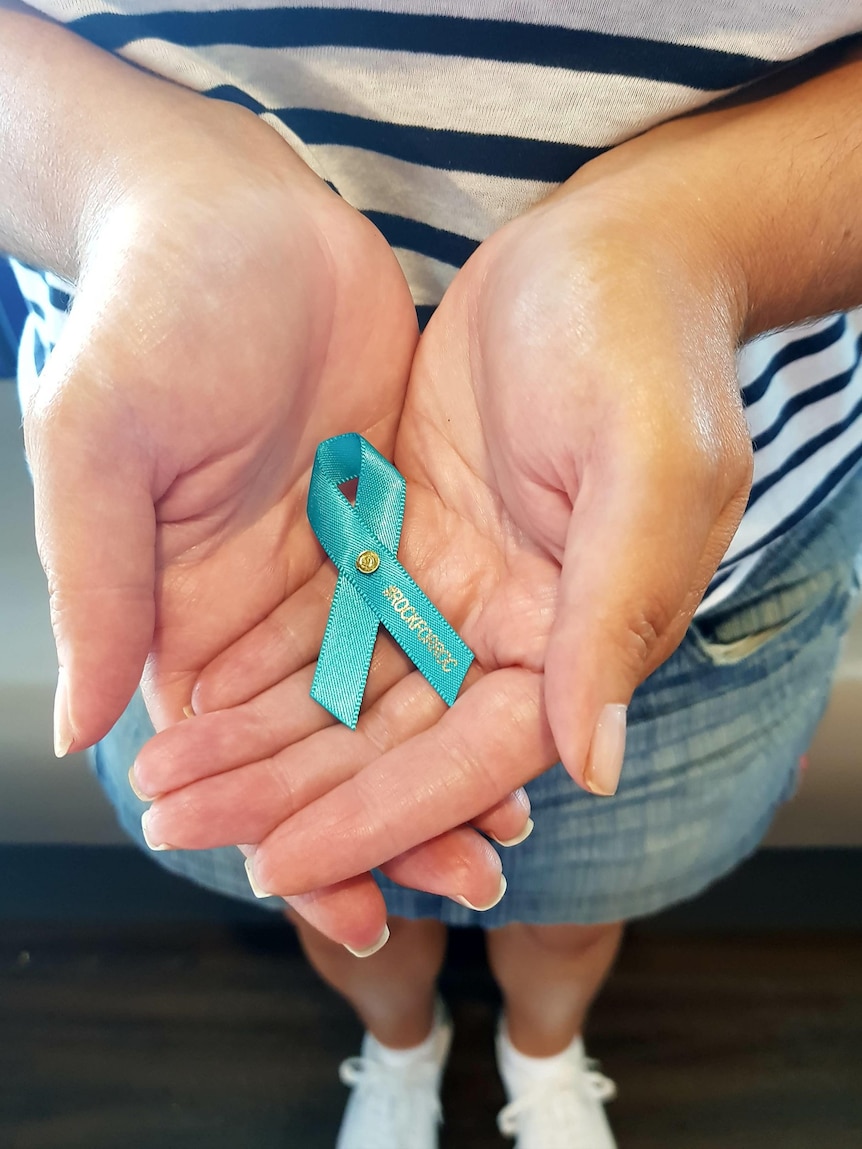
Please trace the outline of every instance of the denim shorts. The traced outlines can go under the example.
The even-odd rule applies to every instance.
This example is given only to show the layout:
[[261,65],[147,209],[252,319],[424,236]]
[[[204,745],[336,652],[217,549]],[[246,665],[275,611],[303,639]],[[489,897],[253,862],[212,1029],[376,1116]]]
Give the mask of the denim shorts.
[[[615,798],[594,797],[578,788],[558,764],[528,786],[536,829],[524,844],[501,852],[509,889],[501,903],[486,913],[471,912],[448,899],[400,888],[378,874],[391,915],[436,918],[452,925],[500,926],[515,921],[541,924],[606,922],[643,916],[695,895],[739,863],[759,845],[779,805],[794,794],[800,763],[824,710],[841,643],[850,620],[859,583],[858,557],[862,541],[862,464],[827,502],[772,545],[745,584],[711,613],[696,617],[678,650],[636,691],[629,712],[628,739],[620,787]],[[133,795],[126,777],[137,752],[153,732],[139,695],[95,752],[97,772],[125,830],[145,851],[139,820],[146,806]],[[153,861],[210,889],[253,901],[238,849],[151,853]],[[259,904],[279,910],[284,903],[273,897]]]

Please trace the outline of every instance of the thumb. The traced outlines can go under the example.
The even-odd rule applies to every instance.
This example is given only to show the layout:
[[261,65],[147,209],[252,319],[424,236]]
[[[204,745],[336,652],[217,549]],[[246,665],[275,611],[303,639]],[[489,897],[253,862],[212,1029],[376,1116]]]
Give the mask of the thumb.
[[611,795],[617,790],[625,747],[626,711],[635,688],[676,649],[741,518],[748,492],[748,469],[744,462],[732,470],[734,478],[725,484],[705,475],[702,463],[685,466],[677,454],[662,460],[656,451],[638,466],[627,461],[603,474],[599,468],[587,474],[575,500],[567,534],[556,619],[548,644],[545,666],[545,706],[561,761],[577,783],[596,794]]
[[80,370],[70,370],[62,380],[57,348],[25,413],[24,430],[34,484],[37,544],[49,587],[51,618],[60,666],[54,716],[55,750],[58,756],[89,746],[107,733],[130,699],[138,683],[153,634],[155,522],[146,452],[135,440],[136,429],[127,410],[110,387],[98,386]]

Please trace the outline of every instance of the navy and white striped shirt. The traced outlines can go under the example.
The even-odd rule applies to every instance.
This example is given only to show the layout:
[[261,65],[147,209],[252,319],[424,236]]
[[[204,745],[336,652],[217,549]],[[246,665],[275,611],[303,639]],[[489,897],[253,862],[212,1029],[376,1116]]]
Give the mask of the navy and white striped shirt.
[[[458,269],[484,238],[537,201],[595,155],[653,126],[772,73],[821,46],[862,31],[862,1],[848,0],[413,0],[310,0],[301,6],[262,0],[181,0],[183,7],[165,7],[165,0],[38,0],[32,5],[107,50],[211,97],[233,100],[259,113],[325,179],[378,227],[392,247],[408,279],[421,321],[431,313]],[[755,481],[745,517],[700,608],[714,607],[743,581],[767,545],[830,496],[862,456],[862,309],[760,337],[741,350],[738,369],[755,451]],[[16,272],[30,308],[18,369],[25,389],[59,335],[73,288],[54,277],[17,265]]]

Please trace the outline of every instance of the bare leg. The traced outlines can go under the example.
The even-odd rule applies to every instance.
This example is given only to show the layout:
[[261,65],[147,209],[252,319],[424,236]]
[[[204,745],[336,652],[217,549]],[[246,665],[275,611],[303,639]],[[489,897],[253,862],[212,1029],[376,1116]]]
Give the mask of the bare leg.
[[623,923],[593,926],[561,925],[539,926],[514,924],[486,932],[489,963],[505,1000],[506,1026],[511,1043],[520,1052],[532,1057],[550,1057],[563,1051],[582,1030],[587,1011],[610,970],[621,940]]
[[369,1032],[382,1044],[394,1049],[407,1049],[420,1044],[432,1030],[437,981],[445,953],[446,932],[444,924],[434,920],[389,919],[390,939],[382,949],[368,958],[356,958],[341,946],[324,937],[296,915],[288,912],[287,916],[296,928],[304,951],[311,965],[326,982],[350,1003]]

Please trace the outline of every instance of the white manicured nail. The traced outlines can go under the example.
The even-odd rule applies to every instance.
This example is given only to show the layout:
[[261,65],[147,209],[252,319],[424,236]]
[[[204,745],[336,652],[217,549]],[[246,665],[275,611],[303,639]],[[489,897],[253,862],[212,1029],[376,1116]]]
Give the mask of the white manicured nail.
[[154,797],[143,793],[137,783],[133,767],[130,768],[128,776],[130,786],[137,798],[144,802],[150,802],[154,800]]
[[377,941],[370,946],[363,950],[355,949],[347,945],[344,946],[352,955],[358,958],[367,958],[378,952],[388,941],[390,937],[390,930],[387,924]]
[[520,835],[508,840],[502,840],[491,835],[492,839],[500,845],[504,847],[509,848],[519,845],[529,837],[534,829],[534,823],[531,818],[526,821],[525,826]]
[[71,728],[68,707],[68,697],[67,678],[65,670],[61,666],[59,670],[55,695],[53,717],[53,736],[55,756],[59,759],[67,755],[74,741],[74,733]]
[[244,865],[245,871],[252,891],[255,897],[261,899],[274,896],[260,887],[256,881],[252,866],[252,858],[247,858]]
[[147,809],[142,816],[141,821],[142,832],[146,843],[150,850],[157,851],[171,850],[173,847],[166,843],[156,843],[150,839],[148,824],[151,812]]
[[460,904],[469,909],[482,912],[488,911],[495,906],[502,900],[507,888],[507,881],[504,875],[501,875],[498,892],[494,899],[486,905],[482,906],[477,906],[472,904],[464,897],[459,895],[454,899]]

